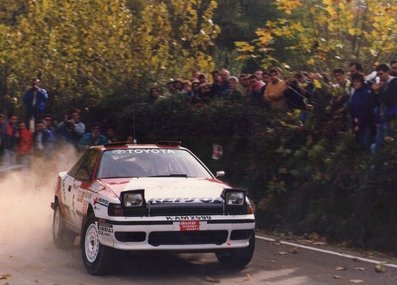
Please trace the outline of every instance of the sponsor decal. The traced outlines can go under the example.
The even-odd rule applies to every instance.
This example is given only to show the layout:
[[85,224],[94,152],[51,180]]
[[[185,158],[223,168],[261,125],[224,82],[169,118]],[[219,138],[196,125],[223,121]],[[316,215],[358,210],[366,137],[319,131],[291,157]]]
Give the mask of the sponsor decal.
[[181,221],[179,225],[180,232],[181,231],[199,231],[200,229],[200,221],[198,220],[192,220],[190,221]]
[[222,203],[223,201],[224,200],[220,197],[216,198],[153,198],[148,200],[147,203],[153,204],[170,203],[200,203],[198,202],[205,203]]
[[80,181],[76,181],[76,179],[73,183],[72,188],[76,190],[81,186],[81,182]]
[[88,203],[86,202],[83,203],[82,211],[84,214],[87,213],[88,207]]
[[108,207],[109,203],[110,202],[102,198],[96,197],[93,202],[94,205],[98,204],[103,206]]
[[113,150],[112,153],[120,155],[121,154],[140,154],[144,153],[149,154],[149,153],[154,154],[175,154],[175,152],[174,150],[164,149],[130,149],[126,150]]
[[205,221],[210,220],[213,218],[210,216],[167,216],[165,217],[167,221],[189,221],[193,220],[200,221]]
[[106,236],[110,236],[113,232],[113,225],[108,224],[104,223],[105,224],[99,224],[98,227],[98,234]]
[[76,201],[80,203],[82,203],[83,202],[84,192],[80,190],[81,191],[78,191],[77,197]]
[[89,190],[90,190],[97,193],[98,192],[105,190],[106,188],[105,186],[97,182],[95,182],[90,186]]

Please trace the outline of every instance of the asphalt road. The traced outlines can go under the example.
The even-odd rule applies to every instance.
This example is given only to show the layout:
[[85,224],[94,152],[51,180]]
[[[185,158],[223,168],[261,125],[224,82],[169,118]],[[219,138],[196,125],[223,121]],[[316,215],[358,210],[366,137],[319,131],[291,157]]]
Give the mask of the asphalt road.
[[[52,223],[52,211],[50,207],[55,179],[48,181],[43,180],[45,174],[33,176],[32,173],[20,173],[0,180],[0,200],[2,204],[0,208],[0,285],[26,285],[39,284],[58,285],[147,284],[254,284],[306,285],[315,284],[363,284],[392,285],[397,284],[397,265],[383,265],[379,267],[381,272],[376,272],[374,263],[361,261],[355,258],[320,252],[288,244],[257,238],[255,254],[251,263],[242,271],[227,270],[218,264],[213,254],[153,255],[138,256],[134,255],[126,256],[112,274],[104,276],[92,276],[87,274],[81,260],[77,239],[75,248],[67,250],[56,249],[52,243],[51,229]],[[336,248],[338,252],[366,258],[388,261],[377,256],[360,255],[359,253],[347,252]],[[323,245],[316,248],[334,252],[334,248]]]
[[218,264],[213,254],[152,255],[133,255],[122,258],[122,262],[111,275],[103,276],[91,276],[86,273],[81,260],[78,246],[68,250],[61,250],[54,248],[50,238],[42,239],[27,236],[26,244],[8,245],[2,244],[0,258],[0,284],[18,285],[43,284],[59,285],[74,284],[78,285],[111,284],[236,284],[284,284],[289,285],[308,284],[397,284],[397,268],[382,267],[386,272],[377,273],[374,264],[347,258],[279,244],[278,242],[269,242],[257,239],[257,245],[254,257],[251,263],[242,271],[227,270]]

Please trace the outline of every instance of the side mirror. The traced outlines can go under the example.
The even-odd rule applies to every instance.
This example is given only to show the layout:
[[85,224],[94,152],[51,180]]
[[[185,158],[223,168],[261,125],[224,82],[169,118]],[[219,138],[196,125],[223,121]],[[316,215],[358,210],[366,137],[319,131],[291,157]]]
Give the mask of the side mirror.
[[225,175],[225,171],[217,171],[215,177],[216,175],[216,178],[224,177]]

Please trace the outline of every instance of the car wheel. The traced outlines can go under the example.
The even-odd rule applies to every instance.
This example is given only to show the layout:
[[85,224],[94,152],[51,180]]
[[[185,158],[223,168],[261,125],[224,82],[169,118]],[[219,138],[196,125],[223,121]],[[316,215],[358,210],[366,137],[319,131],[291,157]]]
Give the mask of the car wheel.
[[87,218],[82,229],[80,243],[82,258],[87,271],[93,275],[98,275],[106,273],[110,270],[110,263],[112,259],[113,252],[111,248],[102,245],[99,240],[98,228],[96,223],[94,214],[91,213]]
[[56,247],[61,248],[68,248],[73,246],[74,241],[77,235],[66,227],[66,223],[61,211],[60,207],[58,203],[56,203],[55,206],[53,218],[53,241]]
[[235,249],[226,250],[226,251],[217,252],[216,255],[218,260],[222,265],[233,268],[242,268],[248,264],[251,260],[254,253],[255,243],[255,235],[254,231],[249,240],[249,244],[248,247]]

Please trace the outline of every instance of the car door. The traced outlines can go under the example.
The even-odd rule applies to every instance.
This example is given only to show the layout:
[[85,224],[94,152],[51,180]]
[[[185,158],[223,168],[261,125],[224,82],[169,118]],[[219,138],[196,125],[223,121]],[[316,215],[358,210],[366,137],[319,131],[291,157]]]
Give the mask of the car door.
[[74,188],[78,187],[78,184],[82,182],[77,179],[77,173],[81,165],[86,158],[85,153],[75,164],[69,172],[62,178],[61,183],[61,200],[64,211],[66,221],[73,226],[75,227],[77,226],[73,223],[74,219],[74,213],[73,209],[74,205],[73,202]]
[[70,224],[73,224],[73,220],[72,199],[72,188],[75,181],[74,177],[68,174],[62,179],[61,184],[61,195],[62,195],[61,199],[62,203],[62,208],[63,206],[66,221]]
[[73,223],[76,225],[81,225],[84,216],[88,206],[85,198],[90,196],[91,194],[89,189],[94,180],[97,162],[99,156],[99,152],[95,149],[87,151],[82,162],[77,170],[74,182],[71,184],[72,202],[72,213]]

